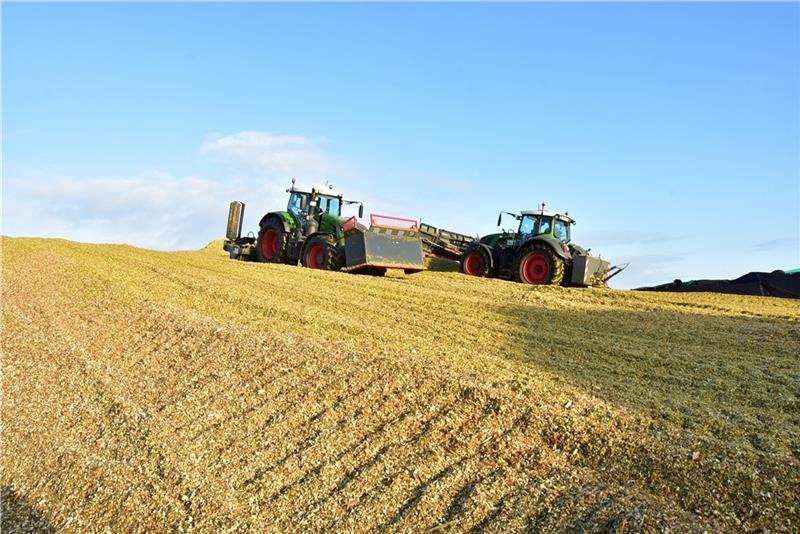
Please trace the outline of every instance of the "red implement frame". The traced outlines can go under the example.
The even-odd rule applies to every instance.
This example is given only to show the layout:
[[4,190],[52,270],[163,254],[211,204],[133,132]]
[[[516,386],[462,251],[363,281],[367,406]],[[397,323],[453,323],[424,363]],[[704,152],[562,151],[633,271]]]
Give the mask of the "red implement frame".
[[392,229],[417,231],[419,230],[419,226],[416,220],[406,218],[382,215],[374,214],[370,214],[370,227],[379,227]]
[[357,219],[354,215],[345,221],[342,226],[342,231],[346,232],[353,229],[357,227]]

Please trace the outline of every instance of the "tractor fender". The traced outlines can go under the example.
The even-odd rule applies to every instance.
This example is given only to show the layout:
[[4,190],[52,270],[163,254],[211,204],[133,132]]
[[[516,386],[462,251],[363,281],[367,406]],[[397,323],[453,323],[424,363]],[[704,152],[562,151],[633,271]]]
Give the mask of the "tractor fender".
[[492,247],[486,244],[478,242],[473,242],[466,248],[462,254],[462,258],[468,253],[474,250],[478,249],[482,249],[486,251],[490,260],[490,268],[495,268],[497,262],[496,261],[494,252]]
[[278,212],[269,212],[262,217],[259,223],[259,228],[263,227],[265,223],[268,219],[275,219],[281,222],[285,231],[288,235],[291,231],[291,226],[282,215]]
[[548,246],[557,256],[566,261],[571,261],[572,255],[568,247],[560,241],[552,239],[548,239],[540,237],[533,237],[523,242],[518,250],[521,251],[536,243],[542,243]]

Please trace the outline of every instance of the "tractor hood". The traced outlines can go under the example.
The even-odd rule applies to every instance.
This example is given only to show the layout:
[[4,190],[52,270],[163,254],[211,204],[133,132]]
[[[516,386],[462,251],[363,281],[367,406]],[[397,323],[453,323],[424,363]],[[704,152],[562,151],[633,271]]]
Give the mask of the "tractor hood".
[[340,230],[345,218],[338,216],[326,213],[322,213],[320,220],[320,226],[319,231],[326,233],[334,234],[338,234],[339,230]]
[[[502,232],[500,233],[489,234],[480,238],[480,243],[491,246],[496,246],[497,242],[503,238],[507,238],[513,234],[506,233]],[[515,234],[512,235],[515,237]]]
[[500,236],[505,234],[501,233],[495,233],[493,234],[489,234],[485,235],[480,238],[480,242],[485,244],[489,244],[497,239]]

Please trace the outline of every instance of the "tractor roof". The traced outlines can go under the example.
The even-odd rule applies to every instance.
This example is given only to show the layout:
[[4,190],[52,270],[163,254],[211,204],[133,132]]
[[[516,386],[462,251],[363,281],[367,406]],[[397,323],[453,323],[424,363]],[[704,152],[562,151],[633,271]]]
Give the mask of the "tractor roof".
[[554,217],[570,224],[574,224],[576,221],[567,215],[549,211],[547,210],[530,210],[526,211],[522,211],[520,215],[527,215],[532,216],[541,215],[545,216]]
[[313,184],[310,186],[302,186],[294,185],[286,190],[289,192],[311,193],[312,189],[317,191],[320,194],[330,196],[345,196],[331,184]]

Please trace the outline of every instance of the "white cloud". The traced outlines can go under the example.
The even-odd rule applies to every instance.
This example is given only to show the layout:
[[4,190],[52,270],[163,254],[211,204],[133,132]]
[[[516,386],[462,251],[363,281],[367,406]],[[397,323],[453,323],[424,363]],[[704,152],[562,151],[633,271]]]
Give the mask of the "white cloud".
[[214,138],[205,142],[200,149],[202,154],[212,159],[258,175],[273,178],[285,178],[293,175],[304,180],[323,180],[335,172],[337,166],[333,158],[324,152],[309,138],[297,135],[286,135],[253,131],[244,131],[237,133]]
[[245,229],[256,231],[260,216],[269,211],[284,207],[286,202],[285,188],[289,185],[289,177],[296,176],[301,181],[321,181],[336,169],[335,159],[322,151],[315,141],[303,136],[250,131],[210,138],[200,146],[200,154],[227,167],[219,180],[196,176],[177,177],[163,172],[153,172],[122,178],[99,177],[82,178],[32,170],[6,172],[3,189],[3,234],[22,236],[62,237],[79,241],[125,243],[154,249],[183,249],[196,248],[223,236],[229,200],[241,200],[247,203],[245,214]]
[[3,213],[3,232],[8,235],[25,236],[60,237],[79,241],[125,243],[153,249],[194,249],[223,236],[227,215],[228,201],[236,199],[256,199],[246,210],[248,228],[255,228],[260,214],[285,204],[285,195],[280,187],[265,182],[241,180],[229,182],[219,182],[195,176],[177,178],[165,173],[155,172],[124,179],[78,179],[62,176],[34,180],[27,176],[7,177],[4,186]]

